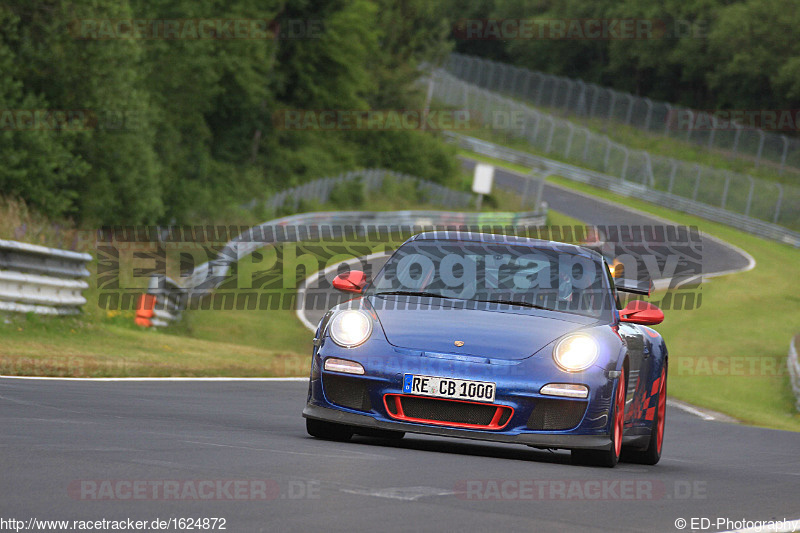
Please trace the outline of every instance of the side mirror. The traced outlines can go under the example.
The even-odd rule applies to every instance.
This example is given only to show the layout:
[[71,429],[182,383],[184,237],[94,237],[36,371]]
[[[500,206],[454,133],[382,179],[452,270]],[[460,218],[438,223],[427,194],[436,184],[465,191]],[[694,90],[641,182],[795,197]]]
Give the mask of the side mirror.
[[367,281],[364,272],[357,270],[351,270],[351,271],[338,275],[333,281],[332,285],[335,289],[347,292],[361,293],[366,285]]
[[642,300],[633,300],[627,304],[625,308],[620,311],[620,321],[644,325],[655,325],[661,323],[664,319],[664,315],[660,308],[653,304]]

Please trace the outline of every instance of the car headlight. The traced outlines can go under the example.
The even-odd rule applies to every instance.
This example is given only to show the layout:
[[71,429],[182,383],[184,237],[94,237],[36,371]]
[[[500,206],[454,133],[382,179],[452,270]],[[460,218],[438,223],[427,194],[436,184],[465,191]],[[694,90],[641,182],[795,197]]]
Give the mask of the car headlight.
[[574,334],[563,338],[557,344],[553,352],[554,359],[558,366],[567,371],[572,372],[576,372],[584,370],[590,367],[596,360],[598,356],[598,347],[597,343],[591,336],[584,334]]
[[355,310],[346,310],[338,313],[331,319],[329,327],[329,334],[331,338],[336,344],[347,348],[351,348],[359,345],[366,341],[370,336],[372,332],[372,318],[363,311]]

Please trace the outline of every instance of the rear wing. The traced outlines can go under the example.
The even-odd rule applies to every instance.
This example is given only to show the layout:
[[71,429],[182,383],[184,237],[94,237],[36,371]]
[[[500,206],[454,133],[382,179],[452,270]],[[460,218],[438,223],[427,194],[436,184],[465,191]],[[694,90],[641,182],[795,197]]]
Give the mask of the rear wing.
[[614,284],[617,291],[649,296],[652,292],[654,287],[652,280],[639,280],[615,279]]

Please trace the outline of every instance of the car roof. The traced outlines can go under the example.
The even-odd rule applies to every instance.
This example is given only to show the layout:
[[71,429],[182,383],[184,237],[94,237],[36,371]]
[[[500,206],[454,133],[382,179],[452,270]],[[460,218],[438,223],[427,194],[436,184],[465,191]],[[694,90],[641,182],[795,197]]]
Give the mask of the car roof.
[[427,241],[442,241],[469,242],[491,244],[503,244],[519,246],[525,246],[537,249],[552,250],[564,253],[586,256],[596,260],[603,261],[603,256],[596,251],[577,245],[547,240],[512,235],[476,232],[464,230],[437,230],[420,233],[409,238],[406,242]]

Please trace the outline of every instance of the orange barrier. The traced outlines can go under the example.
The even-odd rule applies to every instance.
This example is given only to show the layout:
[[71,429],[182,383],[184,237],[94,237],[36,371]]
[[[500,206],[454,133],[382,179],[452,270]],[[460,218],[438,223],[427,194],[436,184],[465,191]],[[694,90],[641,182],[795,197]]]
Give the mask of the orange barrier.
[[154,314],[154,309],[156,302],[156,296],[151,294],[142,294],[139,299],[137,306],[135,322],[138,325],[144,327],[151,327],[152,325],[151,319]]

